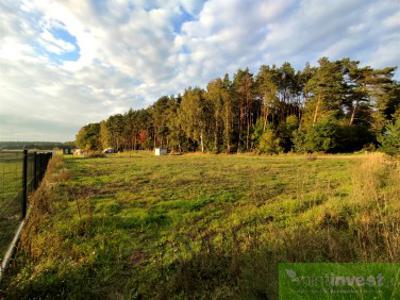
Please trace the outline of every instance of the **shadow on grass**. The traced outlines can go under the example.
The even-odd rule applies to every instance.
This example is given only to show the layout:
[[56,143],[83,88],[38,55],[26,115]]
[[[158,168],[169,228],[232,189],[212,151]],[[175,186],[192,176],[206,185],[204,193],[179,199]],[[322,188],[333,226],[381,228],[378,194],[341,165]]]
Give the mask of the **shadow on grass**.
[[5,199],[0,199],[0,201],[3,201],[2,203],[0,202],[0,263],[6,251],[13,238],[18,226],[21,221],[20,216],[20,206],[17,200],[9,201],[3,200]]

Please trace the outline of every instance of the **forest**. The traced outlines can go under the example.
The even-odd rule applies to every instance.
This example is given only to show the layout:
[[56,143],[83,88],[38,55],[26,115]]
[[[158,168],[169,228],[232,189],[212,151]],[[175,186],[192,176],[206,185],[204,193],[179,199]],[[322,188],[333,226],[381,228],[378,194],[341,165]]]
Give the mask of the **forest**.
[[297,70],[288,62],[278,66],[261,65],[257,74],[252,74],[248,68],[239,70],[230,78],[229,74],[209,82],[205,89],[198,87],[188,87],[183,93],[176,96],[163,96],[148,108],[135,110],[131,109],[124,114],[116,114],[101,122],[88,124],[82,127],[76,137],[76,144],[83,149],[96,151],[109,147],[122,151],[164,147],[177,152],[190,151],[235,153],[252,151],[271,154],[283,152],[326,152],[331,153],[381,149],[390,154],[400,153],[400,82],[394,79],[395,67],[387,67],[378,69],[367,66],[360,66],[360,62],[345,58],[333,61],[323,56],[318,62],[318,66],[305,65],[304,70]]

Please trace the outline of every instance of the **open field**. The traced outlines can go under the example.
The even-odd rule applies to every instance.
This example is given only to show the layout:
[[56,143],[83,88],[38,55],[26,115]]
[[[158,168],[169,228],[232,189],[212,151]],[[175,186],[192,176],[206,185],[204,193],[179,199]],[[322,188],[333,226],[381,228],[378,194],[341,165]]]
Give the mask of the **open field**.
[[246,154],[230,155],[213,155],[189,154],[181,156],[154,157],[151,153],[141,152],[98,158],[57,158],[51,163],[49,173],[33,199],[33,212],[23,236],[15,270],[4,284],[3,291],[9,297],[23,298],[32,297],[111,298],[136,299],[160,298],[277,299],[277,262],[318,262],[395,261],[400,258],[399,202],[400,189],[396,183],[400,177],[398,163],[379,154],[369,155],[324,155],[308,158],[302,155],[259,156]]

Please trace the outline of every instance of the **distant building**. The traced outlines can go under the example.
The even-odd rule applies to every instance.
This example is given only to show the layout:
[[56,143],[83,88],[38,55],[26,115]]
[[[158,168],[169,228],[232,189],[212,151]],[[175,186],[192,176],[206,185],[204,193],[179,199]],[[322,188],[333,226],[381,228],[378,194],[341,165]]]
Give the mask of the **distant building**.
[[167,149],[165,148],[155,148],[155,155],[157,156],[166,155],[167,153]]

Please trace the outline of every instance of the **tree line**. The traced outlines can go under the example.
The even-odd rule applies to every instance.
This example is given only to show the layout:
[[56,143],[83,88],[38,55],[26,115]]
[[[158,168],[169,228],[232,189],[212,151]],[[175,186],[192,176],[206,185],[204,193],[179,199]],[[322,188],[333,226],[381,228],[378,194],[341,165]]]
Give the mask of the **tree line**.
[[323,56],[318,62],[318,66],[305,65],[304,70],[296,70],[287,62],[279,66],[262,65],[257,74],[253,74],[247,69],[239,69],[231,79],[227,73],[224,77],[211,80],[204,89],[197,87],[189,87],[183,93],[176,96],[163,96],[147,109],[131,110],[124,114],[116,114],[98,123],[92,123],[82,127],[76,137],[76,142],[79,147],[89,150],[98,150],[110,147],[121,150],[151,149],[157,147],[164,147],[177,151],[228,152],[256,151],[262,153],[273,153],[293,151],[300,152],[322,151],[327,152],[353,152],[364,148],[371,149],[384,144],[387,149],[396,144],[396,128],[400,127],[400,83],[392,78],[397,67],[390,67],[375,69],[369,66],[360,66],[360,62],[345,58],[333,61]]
[[50,142],[30,141],[0,141],[0,149],[11,150],[33,149],[42,150],[50,150],[55,148],[59,148],[63,147],[66,143],[56,142]]

